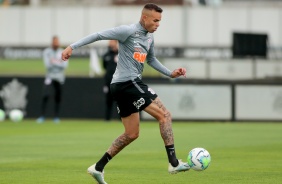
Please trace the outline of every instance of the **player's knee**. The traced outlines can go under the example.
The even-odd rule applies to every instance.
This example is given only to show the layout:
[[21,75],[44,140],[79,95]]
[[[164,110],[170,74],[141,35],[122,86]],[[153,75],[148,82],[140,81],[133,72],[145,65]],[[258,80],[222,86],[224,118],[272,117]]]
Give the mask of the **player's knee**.
[[128,135],[129,139],[133,140],[132,141],[138,138],[139,136],[139,132],[132,132],[134,133],[129,133]]
[[159,122],[160,123],[164,123],[171,122],[171,113],[168,111],[166,111],[160,115],[157,119]]

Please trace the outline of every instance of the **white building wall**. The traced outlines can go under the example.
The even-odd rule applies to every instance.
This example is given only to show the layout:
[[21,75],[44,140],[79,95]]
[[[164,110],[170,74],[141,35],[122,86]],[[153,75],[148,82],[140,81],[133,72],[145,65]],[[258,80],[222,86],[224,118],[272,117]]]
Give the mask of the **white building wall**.
[[271,45],[274,46],[281,46],[282,41],[281,38],[281,13],[281,9],[279,8],[252,8],[250,11],[251,22],[250,23],[250,32],[267,33],[269,36],[269,40]]
[[39,9],[35,8],[27,8],[23,9],[22,20],[23,21],[21,25],[20,32],[22,32],[22,41],[21,43],[25,45],[36,45],[42,42],[43,43],[49,43],[51,40],[50,35],[54,34],[52,28],[53,30],[52,17],[52,9],[50,8],[43,8]]
[[[161,25],[155,34],[156,46],[231,46],[232,42],[232,32],[236,31],[260,33],[268,33],[270,38],[270,44],[277,47],[282,45],[282,12],[279,7],[218,7],[214,8],[208,7],[192,7],[170,6],[163,6],[164,10]],[[67,45],[91,33],[123,24],[131,24],[139,21],[141,8],[138,6],[126,6],[78,7],[34,7],[20,7],[0,8],[0,46],[43,46],[48,45],[52,36],[56,34],[61,38],[62,44]],[[97,45],[105,45],[107,42],[101,42]]]
[[243,8],[237,9],[239,8],[228,7],[230,8],[226,8],[218,9],[217,14],[217,25],[218,23],[216,30],[217,34],[216,39],[216,43],[219,45],[226,45],[231,46],[232,40],[232,34],[234,31],[239,32],[247,32],[249,29],[250,18],[248,15],[248,10],[247,8]]
[[23,38],[23,33],[21,29],[23,28],[23,24],[22,15],[24,10],[20,8],[15,7],[10,9],[2,8],[0,10],[0,45],[7,45],[5,44],[12,45],[16,45],[21,44],[22,36]]
[[188,15],[186,26],[187,26],[187,38],[186,42],[188,45],[197,46],[201,46],[205,45],[206,46],[210,46],[214,45],[216,41],[215,39],[216,35],[216,31],[215,26],[216,25],[215,18],[215,10],[210,8],[195,8],[187,11]]

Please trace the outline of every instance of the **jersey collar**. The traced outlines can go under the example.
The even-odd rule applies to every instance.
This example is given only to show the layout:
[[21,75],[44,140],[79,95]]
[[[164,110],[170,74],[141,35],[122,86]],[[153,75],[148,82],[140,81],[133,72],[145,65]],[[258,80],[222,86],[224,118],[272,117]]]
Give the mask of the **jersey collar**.
[[148,32],[141,24],[139,21],[137,24],[137,26],[141,32],[142,32],[146,35]]

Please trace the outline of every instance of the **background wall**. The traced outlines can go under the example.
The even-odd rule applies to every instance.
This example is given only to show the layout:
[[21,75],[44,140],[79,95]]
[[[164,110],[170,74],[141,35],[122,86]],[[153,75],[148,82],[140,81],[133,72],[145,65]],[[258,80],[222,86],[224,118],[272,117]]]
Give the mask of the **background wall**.
[[[157,94],[172,114],[174,120],[202,120],[207,121],[211,120],[234,121],[282,121],[282,88],[279,82],[270,84],[266,84],[253,82],[247,82],[233,81],[233,83],[224,82],[220,83],[216,81],[178,80],[144,78],[144,82],[148,84]],[[61,117],[66,118],[76,118],[103,119],[105,115],[105,97],[102,91],[104,82],[102,78],[68,78],[63,88],[64,95],[62,100]],[[0,96],[9,93],[12,99],[8,99],[10,105],[17,107],[21,106],[25,98],[28,102],[22,106],[28,118],[37,118],[40,113],[40,105],[41,91],[44,79],[39,77],[0,77]],[[47,109],[47,117],[53,118],[53,108],[48,108]],[[142,111],[142,118],[149,120],[153,117]],[[113,118],[117,119],[118,117],[116,108],[114,106],[113,111]],[[52,107],[54,104],[51,98],[47,107]],[[4,101],[0,100],[0,110],[4,107]],[[6,87],[15,79],[17,79],[17,83]],[[25,94],[22,89],[23,86],[27,88],[27,93]]]
[[[60,113],[61,117],[72,118],[98,118],[103,119],[105,114],[105,98],[103,92],[104,79],[98,78],[67,78],[66,82],[63,87],[63,95]],[[26,117],[31,118],[35,118],[39,117],[40,113],[41,102],[41,98],[43,87],[44,78],[40,77],[0,77],[0,96],[3,95],[4,90],[13,96],[17,96],[12,98],[20,97],[17,101],[12,101],[12,99],[6,99],[16,107],[19,107],[23,97],[27,98],[27,105],[23,108],[26,112]],[[51,92],[50,100],[48,102],[48,107],[46,110],[46,116],[52,118],[53,118],[54,94],[55,93]],[[7,86],[13,79],[17,79],[20,84],[15,84],[7,88]],[[21,85],[27,88],[27,95],[21,94]],[[0,100],[0,109],[3,109],[4,105],[4,100]],[[116,109],[113,109],[115,116],[113,117],[117,117]]]
[[232,80],[250,80],[273,79],[278,79],[278,80],[282,78],[282,65],[281,60],[264,60],[260,59],[256,60],[246,59],[215,59],[205,60],[201,59],[173,58],[169,58],[167,59],[163,59],[163,64],[168,68],[172,70],[180,66],[186,68],[188,72],[186,76],[190,79],[205,79],[224,80],[228,80],[232,82]]
[[[271,46],[277,47],[282,45],[282,9],[279,7],[203,7],[174,6],[162,6],[164,10],[161,25],[155,35],[156,45],[159,46],[231,46],[233,31],[260,33],[268,33]],[[140,6],[120,6],[116,7],[110,6],[104,6],[100,7],[10,7],[8,8],[0,7],[0,45],[9,46],[42,46],[49,45],[51,35],[59,35],[61,39],[62,44],[67,45],[89,34],[102,30],[123,24],[131,24],[139,21],[140,13]],[[106,44],[106,42],[95,43],[97,46]]]

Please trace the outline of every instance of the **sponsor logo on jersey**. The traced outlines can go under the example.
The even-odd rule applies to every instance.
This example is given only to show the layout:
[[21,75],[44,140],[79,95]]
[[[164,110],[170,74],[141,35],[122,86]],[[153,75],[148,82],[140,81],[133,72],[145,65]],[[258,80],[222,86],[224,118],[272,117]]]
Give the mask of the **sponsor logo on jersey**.
[[145,102],[144,98],[140,98],[139,100],[133,102],[133,105],[138,109],[140,109],[141,106],[145,104]]
[[134,52],[133,54],[133,58],[137,61],[141,63],[144,63],[146,59],[147,54],[145,53],[138,52]]

